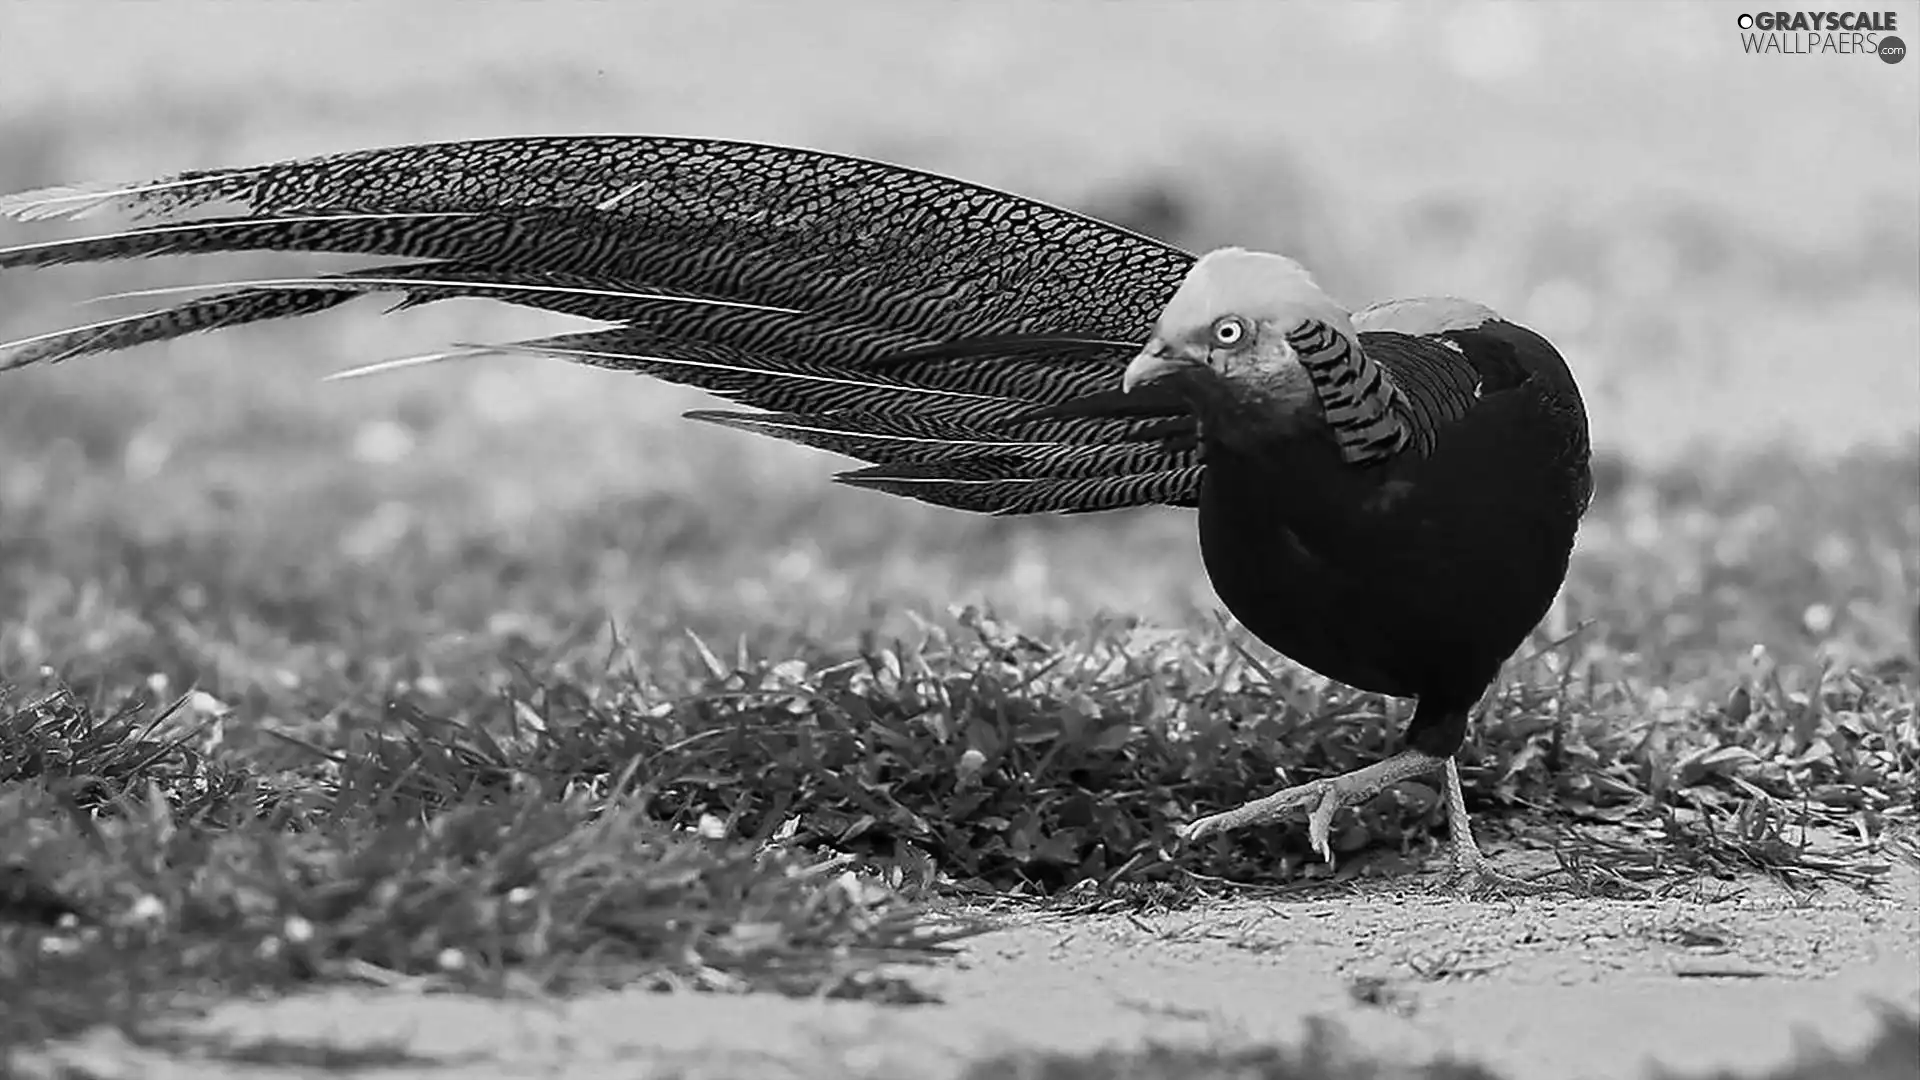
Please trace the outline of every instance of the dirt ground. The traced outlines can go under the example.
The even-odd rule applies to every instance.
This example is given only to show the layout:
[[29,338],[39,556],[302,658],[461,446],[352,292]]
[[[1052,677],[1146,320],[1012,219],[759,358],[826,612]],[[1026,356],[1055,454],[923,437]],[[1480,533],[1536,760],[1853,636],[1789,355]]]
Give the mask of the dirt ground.
[[[1155,1041],[1293,1041],[1312,1017],[1328,1018],[1373,1055],[1416,1062],[1449,1051],[1534,1080],[1642,1077],[1650,1061],[1688,1072],[1720,1067],[1757,1070],[1786,1061],[1806,1038],[1843,1050],[1865,1044],[1877,1029],[1873,1001],[1920,1010],[1920,871],[1896,864],[1888,885],[1872,898],[1842,887],[1799,898],[1767,880],[1711,884],[1721,897],[1635,901],[1540,898],[1468,903],[1433,893],[1419,874],[1364,884],[1349,895],[1233,899],[1157,916],[1003,914],[1001,928],[971,941],[959,961],[910,974],[942,1004],[899,1006],[754,995],[611,993],[562,1002],[514,1002],[350,989],[222,1006],[194,1026],[249,1042],[268,1039],[362,1050],[387,1043],[417,1056],[417,1064],[366,1068],[365,1075],[475,1077],[877,1077],[945,1080],[978,1057],[1018,1047],[1085,1050]],[[165,1057],[99,1034],[52,1049],[30,1073],[77,1066],[91,1076],[294,1076],[308,1071]]]

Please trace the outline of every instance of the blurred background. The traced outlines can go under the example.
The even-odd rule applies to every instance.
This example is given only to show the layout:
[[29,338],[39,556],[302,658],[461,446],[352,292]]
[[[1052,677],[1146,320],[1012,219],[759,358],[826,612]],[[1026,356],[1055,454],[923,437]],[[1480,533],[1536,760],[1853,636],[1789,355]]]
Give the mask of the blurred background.
[[[1231,242],[1294,253],[1351,306],[1390,296],[1447,293],[1476,298],[1548,335],[1577,370],[1601,450],[1634,468],[1678,470],[1763,453],[1809,462],[1867,450],[1909,458],[1920,426],[1920,60],[1743,54],[1729,3],[1162,4],[1158,3],[564,3],[16,2],[0,5],[0,189],[124,179],[400,142],[535,133],[647,132],[757,139],[874,156],[999,186],[1104,216],[1198,250]],[[515,589],[517,558],[552,563],[628,625],[839,635],[980,599],[1033,619],[1075,621],[1100,610],[1179,620],[1212,611],[1187,514],[1150,512],[1080,521],[986,521],[829,485],[832,457],[675,419],[701,395],[550,360],[489,359],[322,386],[321,373],[452,341],[531,336],[571,324],[467,301],[381,319],[377,300],[314,319],[222,333],[0,378],[0,530],[14,574],[43,574],[8,597],[47,609],[0,630],[0,654],[27,663],[102,644],[113,623],[75,617],[72,641],[47,636],[89,600],[86,574],[49,594],[43,576],[76,548],[99,544],[98,565],[126,563],[112,543],[218,552],[200,576],[325,583],[313,565],[404,567],[482,560],[501,590],[483,597],[436,594],[431,574],[387,601],[439,609],[454,629],[584,616]],[[73,305],[101,292],[262,272],[263,264],[207,261],[15,274],[0,281],[0,337],[13,338],[126,308]],[[1872,578],[1884,596],[1911,596],[1912,554],[1892,553]],[[68,235],[72,225],[4,223],[0,243]],[[1895,486],[1889,512],[1914,534],[1920,512]],[[1909,42],[1920,37],[1920,5],[1894,7]],[[1628,543],[1630,534],[1601,523],[1582,544]]]

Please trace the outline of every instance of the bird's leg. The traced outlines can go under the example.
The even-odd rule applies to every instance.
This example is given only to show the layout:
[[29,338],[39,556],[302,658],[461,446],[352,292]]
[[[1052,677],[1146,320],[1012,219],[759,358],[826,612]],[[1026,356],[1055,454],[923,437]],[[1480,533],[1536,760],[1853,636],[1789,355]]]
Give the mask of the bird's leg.
[[1560,891],[1563,887],[1529,881],[1495,870],[1477,846],[1472,833],[1457,765],[1453,757],[1447,757],[1444,766],[1444,797],[1448,819],[1451,868],[1441,887],[1462,896],[1490,893],[1510,893],[1533,894]]
[[1193,821],[1180,829],[1181,839],[1191,842],[1213,834],[1276,820],[1297,809],[1308,809],[1310,844],[1323,858],[1331,862],[1330,826],[1334,815],[1341,807],[1362,804],[1398,781],[1428,774],[1450,761],[1415,749],[1408,749],[1378,763],[1338,776],[1300,784],[1230,810]]

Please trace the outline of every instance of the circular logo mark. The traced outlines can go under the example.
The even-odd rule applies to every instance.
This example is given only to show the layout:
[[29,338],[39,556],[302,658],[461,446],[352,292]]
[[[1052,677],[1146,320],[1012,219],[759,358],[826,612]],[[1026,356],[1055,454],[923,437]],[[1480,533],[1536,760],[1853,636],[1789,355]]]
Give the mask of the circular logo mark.
[[1906,53],[1906,48],[1903,41],[1897,36],[1888,35],[1879,38],[1879,57],[1884,63],[1891,64],[1899,63],[1904,57]]

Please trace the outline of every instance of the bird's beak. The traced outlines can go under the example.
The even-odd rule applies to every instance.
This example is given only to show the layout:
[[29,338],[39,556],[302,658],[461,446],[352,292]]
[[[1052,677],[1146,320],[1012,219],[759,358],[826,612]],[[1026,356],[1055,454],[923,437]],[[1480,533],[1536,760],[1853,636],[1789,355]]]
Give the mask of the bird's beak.
[[1195,354],[1191,349],[1171,346],[1156,336],[1134,357],[1125,370],[1122,381],[1123,392],[1130,392],[1137,388],[1204,364],[1204,356]]

